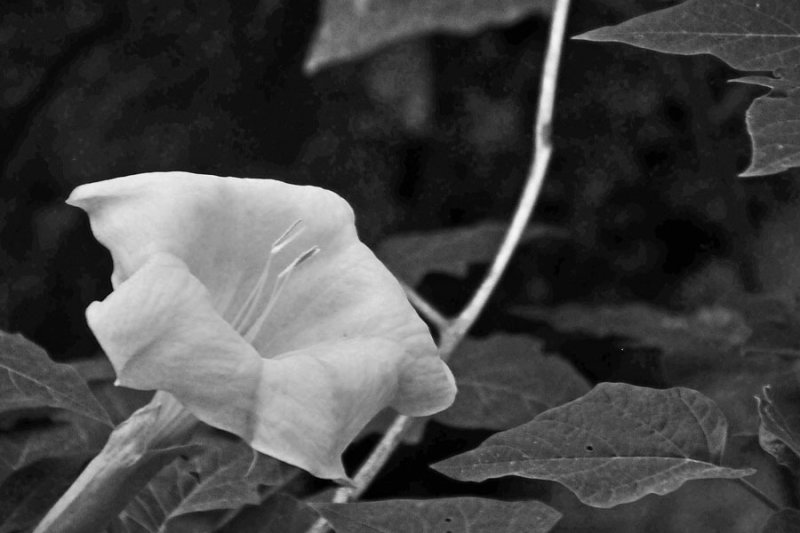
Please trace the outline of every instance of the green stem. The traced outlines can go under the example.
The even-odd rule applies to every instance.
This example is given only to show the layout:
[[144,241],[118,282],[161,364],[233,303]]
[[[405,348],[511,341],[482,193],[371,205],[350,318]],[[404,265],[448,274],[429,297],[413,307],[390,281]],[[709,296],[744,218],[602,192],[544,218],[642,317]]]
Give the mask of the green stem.
[[87,466],[74,483],[40,522],[33,533],[80,533],[103,531],[149,481],[166,465],[178,457],[196,452],[196,446],[174,446],[185,442],[197,422],[172,396],[165,393],[157,393],[151,403],[137,411],[112,432],[104,448]]

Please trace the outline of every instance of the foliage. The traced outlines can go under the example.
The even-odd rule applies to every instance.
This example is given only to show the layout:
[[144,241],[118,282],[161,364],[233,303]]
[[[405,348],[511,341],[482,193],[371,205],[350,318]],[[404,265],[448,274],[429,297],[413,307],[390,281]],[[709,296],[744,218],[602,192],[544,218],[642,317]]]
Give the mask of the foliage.
[[800,39],[800,5],[782,0],[689,0],[677,6],[633,19],[616,26],[597,29],[579,36],[584,39],[598,41],[616,41],[663,52],[679,54],[694,54],[709,53],[717,56],[736,69],[753,72],[771,72],[773,76],[745,76],[735,81],[764,85],[773,89],[771,93],[756,100],[747,113],[748,128],[753,140],[754,159],[741,176],[758,176],[777,173],[800,164],[800,155],[797,130],[794,125],[800,116],[800,55],[797,50]]
[[528,423],[493,436],[475,450],[435,465],[439,471],[463,481],[479,481],[500,476],[513,475],[558,481],[574,492],[583,503],[604,508],[635,501],[650,493],[663,495],[678,489],[684,482],[695,479],[720,478],[737,478],[753,474],[754,470],[739,470],[720,466],[727,436],[727,425],[723,415],[711,401],[694,391],[686,389],[652,390],[622,384],[602,383],[581,398],[542,413]]
[[67,365],[55,363],[48,358],[44,351],[19,335],[0,333],[0,394],[0,412],[43,407],[56,407],[66,409],[110,425],[109,417],[93,396],[76,371]]
[[450,498],[424,501],[400,500],[347,504],[315,504],[314,508],[331,523],[338,533],[367,533],[378,531],[389,533],[411,533],[433,531],[440,529],[448,531],[468,531],[477,533],[512,532],[524,531],[534,533],[550,531],[560,517],[560,513],[540,502],[505,502],[476,498]]
[[[330,503],[335,487],[252,449],[234,436],[201,430],[190,445],[152,451],[130,468],[125,499],[107,532],[308,532],[321,515],[338,531],[562,531],[796,531],[800,437],[797,359],[800,355],[795,186],[785,180],[734,182],[750,136],[753,148],[746,177],[778,173],[800,165],[796,121],[800,112],[800,10],[789,0],[688,0],[663,10],[664,0],[594,0],[572,3],[571,26],[581,41],[612,41],[678,55],[712,54],[742,75],[703,58],[673,58],[585,42],[567,42],[553,134],[556,155],[535,215],[498,290],[449,362],[460,390],[453,407],[410,424],[397,450],[362,502]],[[0,121],[7,129],[0,187],[0,326],[26,335],[0,333],[0,532],[30,531],[106,444],[111,429],[149,401],[151,393],[118,387],[105,354],[86,357],[96,346],[84,324],[83,307],[108,293],[108,258],[89,240],[87,223],[62,200],[77,184],[135,172],[177,168],[223,175],[259,175],[334,189],[354,205],[360,235],[404,285],[427,296],[433,308],[451,310],[466,299],[497,253],[530,156],[529,126],[552,1],[269,0],[242,4],[125,1],[117,6],[89,0],[76,7],[3,7],[0,28],[4,41]],[[384,297],[371,290],[361,261],[352,261],[344,288],[315,275],[301,285],[313,296],[366,294],[379,302],[362,316],[376,331],[392,314]],[[387,408],[359,433],[343,458],[348,475],[354,474],[396,415]],[[224,245],[251,233],[268,239],[250,247],[261,258],[276,244],[269,221],[235,225]],[[216,232],[221,216],[179,225],[173,202],[163,212],[178,237]],[[291,335],[308,335],[341,317],[333,313],[307,320]],[[190,341],[204,349],[220,338],[207,328],[194,328]],[[198,252],[218,271],[229,255],[205,247]],[[307,204],[306,223],[325,219],[332,209]],[[138,229],[155,220],[137,210],[132,217]],[[244,201],[221,203],[220,213],[237,213]],[[310,373],[297,373],[297,383],[311,383]],[[129,302],[119,315],[141,309]],[[232,398],[249,396],[231,386]]]
[[414,0],[400,4],[389,0],[323,0],[322,5],[322,17],[306,63],[306,69],[312,72],[330,63],[359,57],[391,42],[434,31],[445,31],[463,33],[472,33],[489,24],[511,23],[531,13],[547,13],[552,5],[551,0],[504,0],[499,2],[490,0],[471,0],[467,2],[455,0]]

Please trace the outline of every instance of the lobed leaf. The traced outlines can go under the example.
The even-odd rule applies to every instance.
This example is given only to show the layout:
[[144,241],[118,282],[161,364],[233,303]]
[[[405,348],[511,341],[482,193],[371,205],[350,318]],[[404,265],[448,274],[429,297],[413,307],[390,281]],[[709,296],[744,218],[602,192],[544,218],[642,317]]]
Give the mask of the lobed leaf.
[[482,428],[498,430],[508,429],[528,421],[541,412],[579,397],[590,390],[590,385],[569,362],[557,356],[542,354],[540,343],[529,337],[518,335],[497,335],[484,340],[466,340],[459,347],[458,355],[450,364],[459,388],[455,403],[448,409],[434,416],[437,421],[451,426],[475,429]]
[[677,490],[684,482],[695,479],[744,477],[755,472],[749,469],[736,469],[720,466],[727,433],[727,425],[723,415],[712,401],[693,390],[681,388],[658,390],[617,383],[602,383],[583,397],[540,414],[529,423],[492,436],[476,449],[436,464],[435,469],[453,478],[464,481],[479,481],[509,475],[556,481],[567,487],[585,504],[605,508],[635,501],[650,493],[662,495]]
[[553,0],[408,0],[404,2],[393,0],[325,0],[322,4],[322,16],[305,65],[307,72],[314,72],[329,64],[362,56],[390,43],[429,32],[440,31],[460,33],[474,33],[491,24],[509,24],[526,16],[549,13]]
[[265,485],[274,485],[282,483],[296,474],[297,470],[277,460],[255,452],[244,442],[212,438],[203,452],[189,459],[182,459],[172,462],[161,471],[128,506],[120,515],[121,520],[128,530],[160,533],[168,531],[171,520],[192,513],[222,509],[235,509],[247,504],[260,504],[259,488]]
[[18,334],[10,334],[0,331],[0,412],[40,407],[53,407],[65,409],[112,426],[108,415],[92,394],[80,376],[70,365],[57,363],[51,360],[42,349]]
[[518,532],[537,533],[550,531],[562,516],[556,510],[538,501],[506,502],[480,498],[462,497],[430,500],[392,500],[343,504],[323,503],[310,504],[333,526],[337,533],[426,533],[432,531],[483,533],[514,533]]
[[661,52],[677,54],[713,54],[737,69],[749,71],[772,71],[776,77],[759,76],[742,78],[736,81],[769,86],[775,89],[770,95],[758,98],[747,112],[747,125],[753,141],[753,161],[741,176],[757,176],[776,173],[800,165],[800,107],[797,90],[800,86],[800,3],[786,0],[689,0],[679,5],[632,19],[615,26],[600,28],[576,37],[584,40],[620,42]]

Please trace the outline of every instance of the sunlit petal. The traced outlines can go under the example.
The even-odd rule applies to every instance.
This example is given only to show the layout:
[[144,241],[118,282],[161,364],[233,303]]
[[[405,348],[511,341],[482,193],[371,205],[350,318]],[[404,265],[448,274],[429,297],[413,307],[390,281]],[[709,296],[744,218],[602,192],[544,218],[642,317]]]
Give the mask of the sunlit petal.
[[89,323],[118,373],[119,383],[133,388],[169,391],[201,420],[239,435],[258,450],[305,469],[319,477],[339,480],[345,476],[340,457],[346,446],[378,411],[392,402],[398,392],[398,379],[406,357],[402,345],[391,341],[372,337],[322,343],[272,359],[264,359],[215,312],[205,289],[180,260],[167,254],[157,254],[125,281],[104,301],[95,303],[86,311]]
[[[157,172],[113,179],[84,185],[74,190],[67,202],[88,212],[95,237],[110,250],[114,263],[112,281],[115,287],[134,273],[155,253],[167,252],[183,260],[198,279],[208,288],[214,306],[229,323],[233,322],[249,295],[253,294],[265,267],[269,263],[267,286],[253,305],[260,308],[265,306],[276,276],[301,254],[321,242],[331,250],[357,239],[351,209],[343,199],[332,192],[316,187],[291,185],[273,180],[229,178],[180,172]],[[300,220],[299,230],[276,254],[272,254],[273,245]]]

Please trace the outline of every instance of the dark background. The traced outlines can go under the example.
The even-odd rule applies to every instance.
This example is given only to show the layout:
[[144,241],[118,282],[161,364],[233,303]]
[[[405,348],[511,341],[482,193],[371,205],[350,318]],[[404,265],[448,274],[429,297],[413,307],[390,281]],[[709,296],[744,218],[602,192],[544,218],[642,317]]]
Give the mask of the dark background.
[[[531,150],[531,128],[548,23],[536,17],[469,36],[428,35],[391,45],[364,59],[328,67],[311,77],[302,68],[319,14],[316,1],[73,0],[64,2],[4,1],[0,15],[0,328],[24,333],[60,360],[90,357],[98,352],[84,319],[84,307],[110,292],[110,259],[92,238],[83,213],[62,203],[73,188],[83,183],[141,172],[175,170],[276,179],[326,186],[353,204],[362,240],[373,246],[391,234],[459,226],[488,219],[509,220],[524,181]],[[521,248],[475,331],[526,331],[529,325],[513,321],[505,311],[523,304],[648,302],[675,310],[689,310],[740,292],[773,292],[794,297],[799,284],[800,249],[796,243],[798,187],[790,174],[747,180],[737,178],[751,157],[744,112],[761,89],[726,82],[738,74],[713,58],[666,56],[621,45],[568,41],[563,56],[554,128],[555,154],[535,218],[567,233],[530,242]],[[630,522],[649,530],[702,530],[701,516],[724,529],[728,492],[708,482],[702,506],[688,490],[625,508]],[[398,456],[385,482],[368,497],[458,489],[420,477],[425,464],[474,446],[485,434],[447,433],[433,423],[426,439],[439,442],[422,457]],[[573,35],[675,3],[662,0],[575,0],[567,34]],[[429,275],[418,289],[444,311],[457,312],[484,270],[476,265],[465,279]],[[596,357],[589,363],[574,362],[594,381],[620,379],[648,382],[632,365]],[[481,488],[486,494],[524,494],[540,486],[509,480]],[[603,519],[619,515],[583,509],[577,519],[600,531]],[[659,518],[676,504],[689,514],[671,514],[671,526]],[[578,506],[566,493],[558,496],[562,512]],[[368,441],[350,452],[351,460],[368,449]]]
[[[57,359],[85,356],[95,349],[83,319],[83,307],[108,293],[109,259],[91,238],[83,214],[62,202],[78,184],[139,172],[176,169],[235,176],[261,176],[331,188],[354,204],[362,238],[372,245],[387,235],[408,230],[432,230],[491,218],[508,219],[520,191],[530,153],[530,134],[547,22],[536,18],[471,36],[425,36],[393,45],[367,58],[329,67],[309,78],[301,69],[319,13],[316,1],[225,2],[176,0],[108,2],[77,0],[62,2],[4,1],[0,29],[2,77],[0,81],[0,326],[40,341]],[[619,45],[570,41],[565,49],[554,130],[556,151],[536,218],[569,231],[569,239],[544,240],[522,250],[495,301],[534,302],[650,300],[669,306],[689,307],[715,299],[722,290],[778,288],[792,282],[776,261],[792,251],[791,211],[797,187],[788,175],[744,181],[735,177],[748,163],[750,149],[743,113],[759,89],[725,82],[736,74],[714,58],[667,56]],[[568,31],[572,35],[674,3],[656,0],[575,2]],[[453,309],[465,296],[463,289],[438,294],[440,306]],[[433,296],[439,284],[422,290]]]

